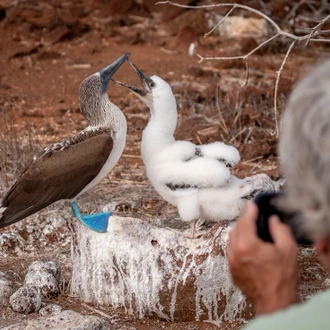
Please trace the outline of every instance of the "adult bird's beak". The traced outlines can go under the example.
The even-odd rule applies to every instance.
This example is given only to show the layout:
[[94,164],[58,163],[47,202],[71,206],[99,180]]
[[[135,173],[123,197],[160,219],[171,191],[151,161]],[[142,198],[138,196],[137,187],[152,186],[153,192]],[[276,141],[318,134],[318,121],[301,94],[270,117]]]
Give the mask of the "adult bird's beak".
[[102,84],[102,92],[106,92],[108,88],[109,83],[111,79],[114,74],[126,60],[130,55],[130,53],[126,53],[123,55],[115,61],[105,68],[103,69],[99,72]]
[[151,92],[150,88],[149,86],[152,81],[152,79],[145,75],[128,57],[127,60],[134,70],[138,76],[143,86],[144,90],[134,86],[112,79],[111,80],[121,85],[134,93],[141,99],[145,102],[147,103],[147,101]]

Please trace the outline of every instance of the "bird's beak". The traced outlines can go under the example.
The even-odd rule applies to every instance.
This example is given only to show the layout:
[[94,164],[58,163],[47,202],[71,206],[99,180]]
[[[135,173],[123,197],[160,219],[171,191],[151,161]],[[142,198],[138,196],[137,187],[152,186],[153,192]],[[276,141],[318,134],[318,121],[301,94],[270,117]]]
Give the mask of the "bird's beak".
[[134,93],[140,98],[143,100],[148,97],[149,92],[150,94],[150,89],[148,83],[151,79],[142,72],[128,57],[127,60],[134,70],[138,76],[144,88],[144,90],[134,86],[112,79],[111,80],[121,85]]
[[126,60],[130,55],[130,53],[126,53],[123,55],[115,61],[105,68],[100,71],[99,73],[101,78],[102,84],[102,88],[103,92],[106,92],[108,88],[109,83],[111,79],[114,74]]

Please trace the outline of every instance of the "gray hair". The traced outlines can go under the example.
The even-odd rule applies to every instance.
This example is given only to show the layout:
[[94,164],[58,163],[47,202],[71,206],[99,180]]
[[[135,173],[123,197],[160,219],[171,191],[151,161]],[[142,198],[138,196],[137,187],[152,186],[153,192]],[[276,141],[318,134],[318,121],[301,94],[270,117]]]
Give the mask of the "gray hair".
[[321,238],[330,234],[330,61],[327,61],[316,68],[305,78],[297,84],[290,97],[282,121],[279,148],[282,170],[287,182],[287,195],[286,206],[291,210],[301,212],[303,229],[313,239]]

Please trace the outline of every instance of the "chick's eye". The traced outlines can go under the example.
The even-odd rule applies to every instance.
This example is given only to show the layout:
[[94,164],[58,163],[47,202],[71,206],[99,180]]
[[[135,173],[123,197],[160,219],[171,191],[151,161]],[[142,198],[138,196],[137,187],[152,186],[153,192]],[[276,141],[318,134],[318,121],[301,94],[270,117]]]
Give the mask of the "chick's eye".
[[154,88],[156,86],[154,82],[152,80],[149,84],[150,88]]

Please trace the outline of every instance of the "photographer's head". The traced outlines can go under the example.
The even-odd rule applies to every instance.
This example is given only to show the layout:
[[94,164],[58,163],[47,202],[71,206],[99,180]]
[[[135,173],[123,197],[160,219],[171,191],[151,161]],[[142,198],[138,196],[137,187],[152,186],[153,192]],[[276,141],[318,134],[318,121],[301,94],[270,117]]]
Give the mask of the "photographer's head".
[[282,169],[287,181],[287,201],[286,206],[293,210],[297,210],[303,213],[303,225],[314,240],[322,239],[330,235],[330,60],[319,66],[301,81],[297,85],[290,97],[282,122],[279,147]]

